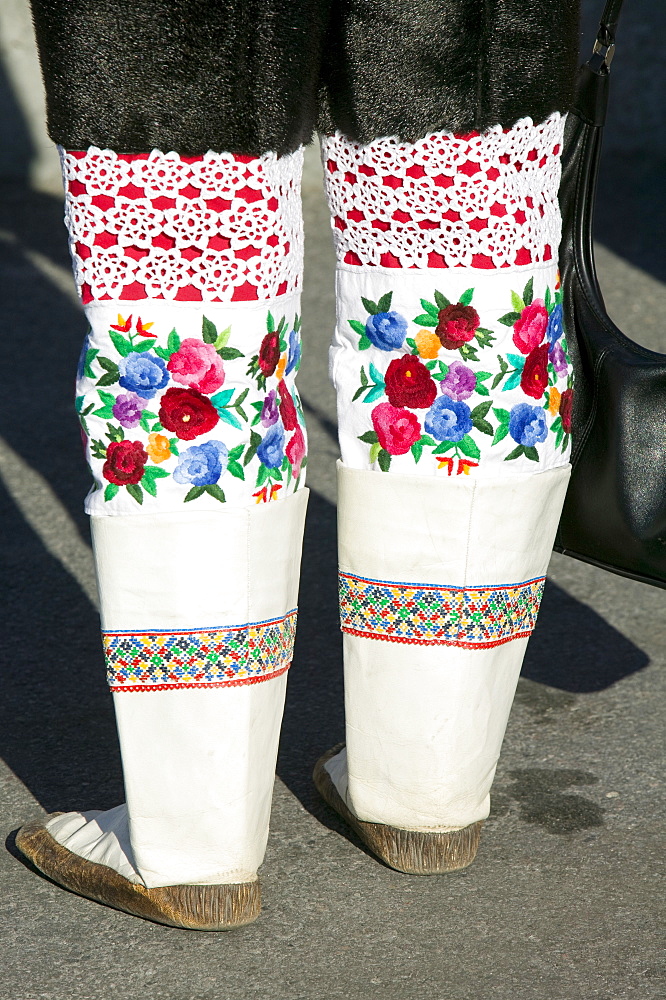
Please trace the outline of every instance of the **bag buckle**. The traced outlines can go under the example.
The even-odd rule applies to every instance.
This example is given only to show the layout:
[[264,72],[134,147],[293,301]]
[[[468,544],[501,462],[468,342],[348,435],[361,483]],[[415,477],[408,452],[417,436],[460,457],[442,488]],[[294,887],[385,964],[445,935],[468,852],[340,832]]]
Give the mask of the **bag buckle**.
[[614,40],[607,42],[603,42],[598,37],[594,44],[593,51],[593,58],[600,55],[599,68],[603,67],[609,69],[613,59],[615,52],[616,45]]

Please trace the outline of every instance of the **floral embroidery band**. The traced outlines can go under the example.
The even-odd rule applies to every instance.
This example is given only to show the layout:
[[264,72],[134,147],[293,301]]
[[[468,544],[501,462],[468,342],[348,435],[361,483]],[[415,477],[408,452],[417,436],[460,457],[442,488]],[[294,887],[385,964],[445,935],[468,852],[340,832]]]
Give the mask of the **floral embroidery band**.
[[412,584],[382,581],[341,573],[339,580],[341,627],[343,632],[368,638],[425,645],[450,645],[470,649],[494,647],[516,639],[529,636],[535,625],[545,581],[543,577],[512,585],[489,587],[444,587],[425,584]]
[[279,675],[287,670],[292,660],[297,613],[295,609],[281,618],[248,624],[238,627],[200,630],[106,631],[102,636],[107,664],[107,678],[112,691],[170,690],[175,688],[216,687],[257,683]]

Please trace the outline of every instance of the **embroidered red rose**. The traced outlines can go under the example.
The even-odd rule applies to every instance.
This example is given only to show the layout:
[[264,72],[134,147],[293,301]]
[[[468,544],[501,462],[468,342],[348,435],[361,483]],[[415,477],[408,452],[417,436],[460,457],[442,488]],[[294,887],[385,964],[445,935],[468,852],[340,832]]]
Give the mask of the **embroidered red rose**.
[[428,370],[416,355],[407,355],[390,362],[385,375],[386,394],[389,401],[394,407],[426,408],[430,407],[437,395],[437,387]]
[[106,455],[106,460],[103,467],[103,475],[108,481],[117,485],[123,485],[138,484],[143,476],[145,465],[148,459],[148,455],[141,442],[124,440],[119,442],[115,441],[110,443]]
[[174,381],[203,393],[211,394],[215,392],[223,385],[225,378],[224,366],[222,360],[211,343],[207,344],[194,338],[188,338],[183,340],[178,351],[171,355],[167,367]]
[[219,419],[217,411],[208,398],[196,390],[170,388],[163,395],[159,412],[159,418],[164,428],[176,434],[179,439],[190,440],[209,431],[217,424]]
[[297,425],[295,432],[286,446],[286,454],[292,466],[292,475],[297,479],[300,474],[302,462],[306,452],[306,444],[304,435],[300,427]]
[[532,350],[526,357],[520,383],[523,392],[529,396],[538,399],[542,397],[548,385],[548,343],[544,343]]
[[280,397],[279,411],[285,430],[289,431],[295,429],[298,425],[297,411],[291,393],[283,379],[278,384],[278,389]]
[[514,324],[513,342],[520,352],[527,355],[542,343],[548,324],[548,314],[543,300],[535,299],[531,304],[523,309],[518,320]]
[[451,350],[458,349],[462,344],[471,341],[480,323],[479,315],[473,307],[458,303],[450,305],[439,311],[436,333],[445,348]]
[[571,433],[572,408],[573,404],[573,389],[566,389],[561,393],[559,412],[563,429],[567,433]]
[[415,415],[404,409],[399,409],[386,402],[378,405],[374,408],[371,415],[374,429],[377,435],[380,446],[392,455],[406,454],[410,448],[421,436],[421,428],[418,420]]
[[280,354],[279,337],[277,332],[267,333],[263,339],[259,350],[258,361],[259,367],[263,375],[267,377],[273,375],[280,359]]

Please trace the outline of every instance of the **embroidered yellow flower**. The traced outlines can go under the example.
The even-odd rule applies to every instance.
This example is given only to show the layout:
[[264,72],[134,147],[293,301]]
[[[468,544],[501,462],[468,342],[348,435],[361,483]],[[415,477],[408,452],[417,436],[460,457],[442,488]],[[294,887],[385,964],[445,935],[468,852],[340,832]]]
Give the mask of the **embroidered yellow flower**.
[[279,381],[283,377],[287,363],[287,354],[281,357],[276,369],[275,374]]
[[151,459],[156,463],[160,463],[167,460],[172,455],[169,440],[163,435],[154,432],[149,434],[146,450]]
[[548,409],[551,415],[555,416],[559,411],[560,406],[561,394],[557,388],[554,387],[550,389],[549,396],[549,402]]
[[416,335],[415,340],[420,357],[427,359],[433,359],[437,357],[442,344],[438,336],[432,330],[422,329]]

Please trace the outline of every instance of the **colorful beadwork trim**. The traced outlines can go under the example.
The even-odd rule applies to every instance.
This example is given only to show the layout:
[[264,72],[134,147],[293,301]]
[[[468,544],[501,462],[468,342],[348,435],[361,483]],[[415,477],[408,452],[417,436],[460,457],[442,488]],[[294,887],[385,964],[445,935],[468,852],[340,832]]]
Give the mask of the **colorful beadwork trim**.
[[239,627],[195,630],[106,631],[102,636],[107,665],[107,677],[112,691],[165,690],[177,688],[233,686],[260,682],[279,675],[288,669],[292,659],[297,613],[295,609],[282,618],[247,624]]
[[368,638],[425,645],[451,645],[469,649],[494,647],[530,634],[535,624],[545,581],[543,577],[512,585],[489,587],[450,587],[382,581],[341,573],[339,579],[341,626],[343,632]]

